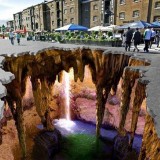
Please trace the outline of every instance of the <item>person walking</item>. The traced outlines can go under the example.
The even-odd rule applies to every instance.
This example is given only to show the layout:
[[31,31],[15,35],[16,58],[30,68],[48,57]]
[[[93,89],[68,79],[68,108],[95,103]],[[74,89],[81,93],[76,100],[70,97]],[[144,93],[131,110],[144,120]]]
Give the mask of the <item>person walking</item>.
[[152,27],[151,32],[152,32],[150,42],[150,48],[151,48],[153,43],[155,40],[156,33],[154,29]]
[[[125,34],[126,39],[125,50],[126,51],[130,51],[131,43],[132,38],[133,34],[131,29],[130,28],[129,26],[128,29],[128,30]],[[128,49],[129,50],[127,50],[127,49]]]
[[12,45],[14,45],[14,34],[11,30],[9,33],[9,38],[11,42]]
[[149,52],[148,48],[149,48],[150,41],[152,33],[150,28],[148,26],[147,28],[144,32],[144,41],[145,43],[144,52],[147,51],[145,52]]
[[140,44],[141,40],[141,33],[140,33],[138,28],[136,28],[136,30],[133,34],[132,40],[134,41],[134,47],[133,51],[134,53],[136,49],[137,51],[138,53],[139,51],[139,50],[137,46],[138,45]]
[[20,44],[20,33],[18,32],[16,36],[17,42],[19,46]]
[[158,48],[160,44],[159,45],[160,41],[160,31],[157,31],[155,38],[156,38],[156,44]]

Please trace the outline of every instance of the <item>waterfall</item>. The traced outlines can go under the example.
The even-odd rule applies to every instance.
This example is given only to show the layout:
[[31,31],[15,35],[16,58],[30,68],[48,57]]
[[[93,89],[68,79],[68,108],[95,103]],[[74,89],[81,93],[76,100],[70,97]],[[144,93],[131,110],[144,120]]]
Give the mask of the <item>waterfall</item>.
[[65,108],[66,120],[71,120],[70,111],[70,80],[69,73],[68,73],[64,71],[64,75],[63,73],[64,77],[63,82],[64,83],[64,87],[65,101]]

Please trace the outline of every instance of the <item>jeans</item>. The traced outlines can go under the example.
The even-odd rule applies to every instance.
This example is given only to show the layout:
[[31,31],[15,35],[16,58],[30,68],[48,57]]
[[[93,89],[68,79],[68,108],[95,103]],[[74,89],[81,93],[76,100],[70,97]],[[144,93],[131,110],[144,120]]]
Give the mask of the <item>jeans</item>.
[[148,47],[149,49],[150,40],[145,40],[145,44],[144,51],[149,52]]
[[128,48],[128,51],[130,51],[131,43],[131,41],[126,41],[125,48],[126,52]]
[[14,45],[14,38],[12,37],[9,39],[11,40],[11,44]]

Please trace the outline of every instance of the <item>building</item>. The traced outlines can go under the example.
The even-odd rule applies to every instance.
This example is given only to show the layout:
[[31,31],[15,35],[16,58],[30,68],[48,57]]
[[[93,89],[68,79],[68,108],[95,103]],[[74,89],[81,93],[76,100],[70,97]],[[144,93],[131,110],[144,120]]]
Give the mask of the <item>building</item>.
[[151,13],[151,17],[150,22],[157,21],[159,21],[160,23],[160,0],[154,0],[154,2],[152,2]]
[[81,4],[80,2],[82,1],[78,0],[64,0],[63,5],[63,25],[66,25],[72,23],[77,24],[81,24]]
[[7,26],[6,32],[7,30],[8,32],[12,29],[14,29],[14,20],[11,20],[6,22]]
[[81,15],[82,25],[89,27],[89,28],[92,27],[100,25],[107,26],[114,23],[113,11],[114,9],[113,4],[114,6],[113,0],[84,0],[80,3],[82,3],[82,9]]
[[115,14],[116,22],[117,25],[122,25],[126,23],[133,22],[139,20],[143,20],[149,22],[149,23],[159,19],[160,21],[160,1],[158,0],[115,0],[115,5],[116,10]]
[[52,31],[57,28],[62,26],[63,24],[62,25],[63,21],[62,22],[63,18],[63,1],[51,1],[47,3],[46,2],[45,11],[45,15],[46,19],[45,17],[46,29],[48,31]]
[[23,10],[22,13],[22,29],[26,28],[27,31],[31,31],[34,30],[34,25],[33,27],[34,20],[32,15],[34,14],[34,7],[32,6],[30,7],[29,7]]
[[45,3],[41,3],[34,6],[34,31],[44,31],[45,29],[45,25],[44,20],[45,16],[44,18],[45,5],[44,7]]
[[14,30],[21,30],[22,28],[22,12],[18,12],[18,13],[13,14],[14,22]]

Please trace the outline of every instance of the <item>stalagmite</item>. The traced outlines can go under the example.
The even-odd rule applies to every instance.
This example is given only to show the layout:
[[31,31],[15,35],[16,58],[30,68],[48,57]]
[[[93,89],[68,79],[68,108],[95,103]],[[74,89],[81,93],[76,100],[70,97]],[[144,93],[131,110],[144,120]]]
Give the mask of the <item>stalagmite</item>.
[[146,88],[146,83],[145,85],[143,81],[142,83],[139,79],[138,82],[136,86],[135,92],[135,96],[133,104],[132,118],[131,127],[131,133],[130,142],[130,146],[131,148],[133,143],[135,132],[137,125],[139,113],[141,108],[140,108],[143,101],[146,96],[145,90]]
[[120,107],[121,109],[120,120],[119,129],[119,133],[123,132],[124,127],[127,114],[129,109],[130,99],[132,97],[130,97],[132,89],[134,85],[136,79],[139,78],[139,70],[133,70],[132,68],[128,67],[126,67],[123,74],[122,90],[122,94]]
[[160,140],[156,132],[156,130],[154,126],[154,120],[148,113],[146,116],[146,120],[143,136],[141,151],[139,157],[139,159],[138,160],[150,159],[151,160],[159,160],[160,158]]

